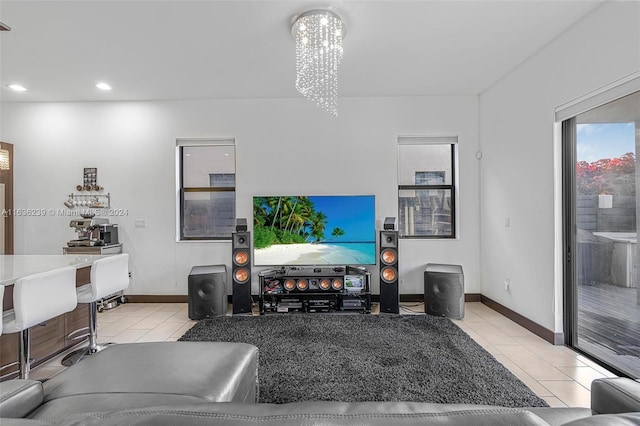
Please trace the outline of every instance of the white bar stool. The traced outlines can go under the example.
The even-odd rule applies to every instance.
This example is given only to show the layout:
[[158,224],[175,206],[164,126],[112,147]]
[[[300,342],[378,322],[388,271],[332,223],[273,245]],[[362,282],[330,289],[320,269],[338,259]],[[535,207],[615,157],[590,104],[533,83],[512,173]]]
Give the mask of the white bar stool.
[[90,304],[90,313],[88,329],[84,328],[89,333],[74,338],[81,338],[89,336],[89,345],[74,351],[65,356],[61,362],[65,366],[70,366],[80,361],[85,357],[100,351],[110,344],[100,345],[97,342],[97,302],[106,297],[123,290],[129,286],[129,274],[128,265],[129,255],[125,253],[111,256],[96,260],[91,266],[90,279],[90,283],[80,287],[77,290],[77,295],[78,303],[85,303]]
[[77,305],[76,284],[76,267],[69,266],[20,278],[14,283],[13,296],[13,308],[3,313],[2,326],[2,333],[20,333],[20,342],[18,350],[19,378],[28,380],[30,369],[30,328],[58,316],[75,309]]

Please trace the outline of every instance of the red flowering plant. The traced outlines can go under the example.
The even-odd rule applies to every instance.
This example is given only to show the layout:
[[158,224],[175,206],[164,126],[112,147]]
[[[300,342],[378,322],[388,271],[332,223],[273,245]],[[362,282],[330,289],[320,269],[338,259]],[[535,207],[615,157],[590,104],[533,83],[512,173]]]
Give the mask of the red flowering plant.
[[635,196],[635,165],[636,159],[634,153],[629,152],[620,157],[611,159],[601,159],[588,164],[585,160],[576,163],[576,185],[578,194],[587,195],[614,194],[628,196]]

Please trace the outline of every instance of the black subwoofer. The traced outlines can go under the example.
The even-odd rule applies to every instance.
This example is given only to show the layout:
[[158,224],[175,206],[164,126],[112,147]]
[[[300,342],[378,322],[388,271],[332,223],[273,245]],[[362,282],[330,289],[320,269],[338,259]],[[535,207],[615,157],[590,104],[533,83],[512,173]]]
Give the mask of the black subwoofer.
[[227,294],[226,287],[227,277],[225,265],[211,265],[209,266],[196,266],[191,269],[188,279],[188,314],[190,319],[195,320],[226,315],[227,309]]
[[234,232],[232,236],[232,296],[233,314],[251,313],[251,268],[250,245],[250,232]]
[[425,313],[437,316],[442,316],[461,320],[464,316],[464,279],[462,267],[458,265],[432,264],[427,264],[424,274],[424,297]]
[[380,248],[379,252],[380,270],[380,313],[399,313],[398,260],[398,231],[385,230],[380,232]]

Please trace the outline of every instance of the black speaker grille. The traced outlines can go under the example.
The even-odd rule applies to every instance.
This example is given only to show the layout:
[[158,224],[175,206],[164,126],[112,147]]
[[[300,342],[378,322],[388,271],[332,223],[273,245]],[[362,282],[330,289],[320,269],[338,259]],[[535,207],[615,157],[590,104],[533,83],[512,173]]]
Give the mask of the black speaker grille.
[[217,316],[226,315],[227,309],[226,276],[226,267],[223,265],[213,265],[215,266],[194,267],[188,278],[188,308],[189,318],[195,320]]
[[251,312],[252,303],[251,298],[251,273],[250,232],[237,232],[232,234],[232,288],[233,292],[232,301],[234,314]]
[[379,251],[380,267],[379,271],[380,275],[380,312],[389,313],[399,313],[399,284],[398,249],[398,235],[397,231],[380,231],[380,247]]
[[204,301],[208,301],[213,300],[214,296],[213,280],[208,279],[202,281],[197,289],[197,294],[200,299]]
[[429,265],[424,274],[424,285],[425,313],[437,316],[443,316],[451,318],[460,319],[464,317],[464,281],[461,269],[459,273],[429,271]]

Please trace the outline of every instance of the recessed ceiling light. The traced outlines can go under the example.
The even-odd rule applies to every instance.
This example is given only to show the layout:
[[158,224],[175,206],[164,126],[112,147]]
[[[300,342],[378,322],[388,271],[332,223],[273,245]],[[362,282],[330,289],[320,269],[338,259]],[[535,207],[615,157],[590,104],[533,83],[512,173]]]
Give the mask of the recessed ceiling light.
[[17,84],[10,84],[8,87],[14,91],[23,92],[27,90],[24,86]]
[[101,90],[107,91],[112,89],[110,85],[106,83],[101,82],[97,84],[96,83],[96,87]]

